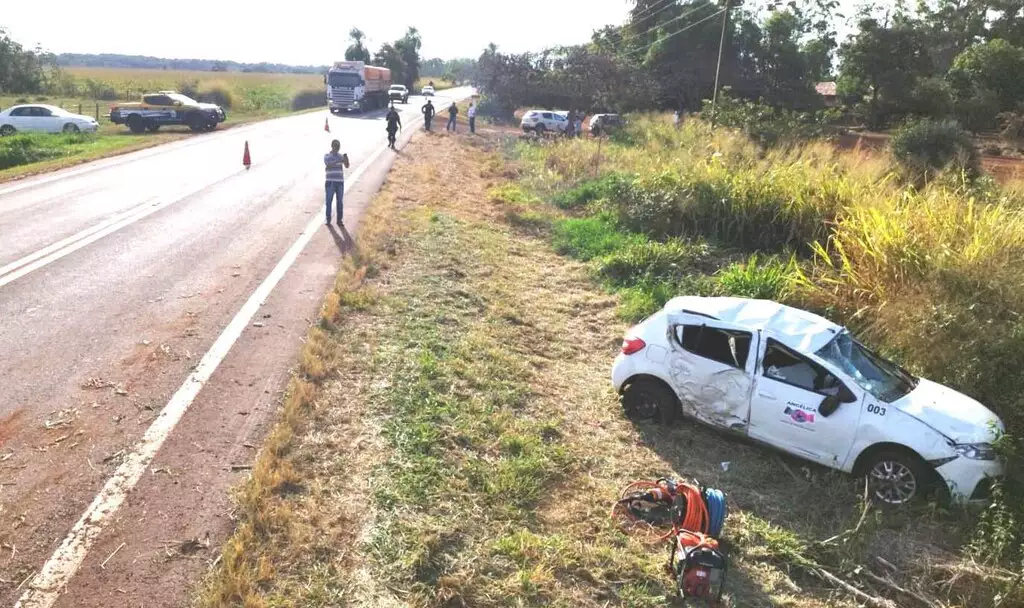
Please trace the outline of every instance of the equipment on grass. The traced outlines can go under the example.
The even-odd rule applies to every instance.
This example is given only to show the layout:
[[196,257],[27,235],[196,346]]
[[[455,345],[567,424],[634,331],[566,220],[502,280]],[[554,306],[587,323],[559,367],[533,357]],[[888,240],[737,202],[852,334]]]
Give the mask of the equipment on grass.
[[727,557],[721,552],[717,541],[702,534],[680,529],[671,545],[671,552],[668,566],[674,576],[679,597],[685,601],[694,600],[709,606],[718,605],[722,598],[728,567]]

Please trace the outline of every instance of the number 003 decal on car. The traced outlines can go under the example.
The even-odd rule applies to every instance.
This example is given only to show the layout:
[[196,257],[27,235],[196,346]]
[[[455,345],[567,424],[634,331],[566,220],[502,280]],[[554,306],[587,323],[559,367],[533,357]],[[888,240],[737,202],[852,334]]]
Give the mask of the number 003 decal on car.
[[868,412],[881,416],[885,416],[886,412],[886,408],[875,404],[871,404],[867,406]]

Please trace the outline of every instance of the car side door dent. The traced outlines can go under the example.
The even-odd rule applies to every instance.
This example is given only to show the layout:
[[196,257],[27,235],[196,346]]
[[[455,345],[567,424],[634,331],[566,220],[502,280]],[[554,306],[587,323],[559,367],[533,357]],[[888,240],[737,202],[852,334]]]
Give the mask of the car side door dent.
[[[669,371],[672,385],[679,398],[685,413],[714,426],[745,433],[749,422],[750,402],[752,386],[751,372],[754,366],[759,336],[750,329],[687,313],[669,314],[668,324],[670,351]],[[701,356],[686,349],[680,339],[682,326],[702,326],[710,329],[742,333],[751,336],[742,368]]]

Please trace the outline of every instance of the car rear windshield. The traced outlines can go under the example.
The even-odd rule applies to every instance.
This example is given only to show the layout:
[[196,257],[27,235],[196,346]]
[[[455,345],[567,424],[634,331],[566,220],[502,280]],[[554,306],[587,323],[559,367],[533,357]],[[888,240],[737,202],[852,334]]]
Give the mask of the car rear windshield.
[[918,379],[895,364],[886,360],[868,349],[857,341],[847,332],[842,332],[816,353],[818,357],[834,365],[847,374],[863,389],[879,400],[890,403],[904,396],[913,390],[918,385]]

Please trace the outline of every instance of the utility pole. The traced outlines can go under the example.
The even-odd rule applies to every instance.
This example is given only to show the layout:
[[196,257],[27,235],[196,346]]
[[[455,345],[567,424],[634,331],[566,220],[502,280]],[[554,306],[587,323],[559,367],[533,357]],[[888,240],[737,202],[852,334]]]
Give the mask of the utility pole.
[[715,127],[716,121],[717,97],[719,88],[719,81],[721,64],[724,46],[724,39],[726,31],[727,22],[730,5],[730,0],[726,0],[723,12],[723,18],[719,51],[716,69],[711,114],[711,125],[712,129]]

